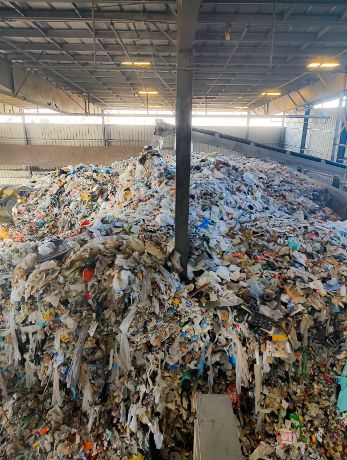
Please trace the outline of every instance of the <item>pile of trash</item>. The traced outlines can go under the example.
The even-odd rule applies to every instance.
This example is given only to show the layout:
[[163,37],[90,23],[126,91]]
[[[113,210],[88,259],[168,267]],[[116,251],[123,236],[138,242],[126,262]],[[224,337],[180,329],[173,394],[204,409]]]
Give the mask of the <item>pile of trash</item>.
[[104,167],[82,165],[65,167],[40,179],[28,199],[15,206],[14,224],[1,228],[0,253],[0,317],[1,459],[98,459],[121,460],[163,459],[174,460],[192,459],[196,393],[230,393],[245,459],[272,458],[329,458],[342,460],[347,453],[347,349],[346,280],[347,274],[346,227],[329,207],[329,193],[299,178],[294,171],[273,162],[200,153],[192,154],[189,229],[190,252],[187,279],[181,279],[180,255],[174,249],[175,189],[175,156],[162,157],[157,150],[147,149],[140,156]]

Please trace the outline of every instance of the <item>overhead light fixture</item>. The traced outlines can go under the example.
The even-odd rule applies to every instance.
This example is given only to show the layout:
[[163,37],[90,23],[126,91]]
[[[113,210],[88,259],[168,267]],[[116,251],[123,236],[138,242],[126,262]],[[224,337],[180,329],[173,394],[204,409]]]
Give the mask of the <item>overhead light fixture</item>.
[[152,64],[149,62],[137,62],[125,61],[120,63],[122,64],[120,65],[126,65],[143,66],[148,66]]
[[322,67],[326,67],[327,68],[332,67],[330,68],[337,67],[341,64],[339,63],[324,63],[320,66]]
[[241,106],[243,107],[239,106],[238,107],[234,107],[232,108],[239,109],[247,109],[250,107],[246,106]]
[[332,68],[337,67],[341,64],[340,63],[334,62],[324,62],[326,63],[313,62],[308,65],[309,68],[317,68],[321,67],[326,68]]
[[278,96],[282,94],[279,92],[264,92],[262,93],[261,94],[261,95],[276,96]]
[[141,94],[156,95],[159,93],[156,91],[139,91],[138,93]]

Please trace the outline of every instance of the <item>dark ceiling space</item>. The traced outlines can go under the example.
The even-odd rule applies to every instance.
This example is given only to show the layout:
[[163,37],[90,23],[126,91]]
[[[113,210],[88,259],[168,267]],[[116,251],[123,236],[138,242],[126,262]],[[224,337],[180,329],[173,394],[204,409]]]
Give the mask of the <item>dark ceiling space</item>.
[[[149,104],[150,108],[175,109],[176,75],[177,6],[175,1],[148,1],[134,0],[93,2],[89,1],[71,3],[59,0],[48,2],[39,1],[23,2],[2,2],[0,9],[0,49],[8,64],[26,69],[67,91],[89,99],[103,109],[144,109]],[[270,1],[210,1],[201,2],[194,48],[194,69],[193,110],[230,110],[242,107],[254,108],[264,103],[264,98],[259,95],[267,91],[287,94],[320,79],[319,72],[326,74],[332,70],[308,69],[308,64],[315,61],[336,61],[341,64],[334,72],[344,72],[347,61],[347,5],[345,1],[327,1],[277,0],[275,4]],[[149,66],[122,65],[126,62],[150,62]],[[151,95],[139,94],[139,91],[159,92]]]

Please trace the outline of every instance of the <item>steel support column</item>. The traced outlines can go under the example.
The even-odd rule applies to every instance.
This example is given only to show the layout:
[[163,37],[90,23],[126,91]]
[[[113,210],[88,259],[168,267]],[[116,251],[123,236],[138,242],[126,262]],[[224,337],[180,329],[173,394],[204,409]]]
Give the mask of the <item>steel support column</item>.
[[[305,153],[306,140],[308,127],[308,123],[309,119],[307,118],[304,119],[304,120],[302,133],[300,149],[300,153],[303,154]],[[310,113],[310,107],[306,107],[305,110],[305,115],[309,115]]]
[[331,155],[331,161],[335,161],[336,147],[337,147],[339,143],[340,133],[341,117],[342,111],[342,104],[343,96],[344,92],[341,92],[339,99],[339,104],[336,119],[336,123],[335,128],[334,137]]
[[189,207],[190,165],[191,143],[192,115],[193,70],[194,66],[193,45],[199,12],[200,0],[178,0],[177,5],[177,26],[178,30],[177,43],[178,50],[177,55],[177,87],[176,110],[176,181],[175,246],[176,250],[181,254],[182,278],[185,278],[187,274],[188,252],[188,229]]
[[247,117],[246,132],[246,140],[249,140],[249,136],[250,120],[250,111],[247,112]]
[[[340,163],[344,163],[346,147],[347,135],[347,133],[345,125],[343,123],[343,128],[341,131],[338,147],[337,153],[336,162]],[[347,107],[343,107],[345,118],[346,120],[347,112]]]
[[25,120],[25,116],[22,116],[22,123],[24,136],[25,144],[28,145],[28,141],[27,130]]
[[[284,148],[285,136],[285,128],[284,124],[285,118],[282,118],[282,126],[280,135],[279,144],[279,148]],[[284,114],[285,116],[285,113]]]
[[105,121],[104,112],[102,112],[102,141],[104,146],[107,146],[107,142],[106,131]]

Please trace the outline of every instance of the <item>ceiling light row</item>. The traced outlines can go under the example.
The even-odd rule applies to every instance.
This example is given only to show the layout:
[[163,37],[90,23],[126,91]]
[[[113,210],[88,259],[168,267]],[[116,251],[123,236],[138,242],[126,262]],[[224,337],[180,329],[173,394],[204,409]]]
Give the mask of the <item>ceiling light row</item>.
[[129,61],[128,61],[121,62],[121,65],[125,65],[138,66],[150,66],[151,64],[150,62],[144,61],[139,61],[135,62]]
[[340,66],[340,63],[334,62],[327,62],[323,63],[317,62],[313,62],[307,65],[309,66],[307,67],[312,68],[334,68]]

